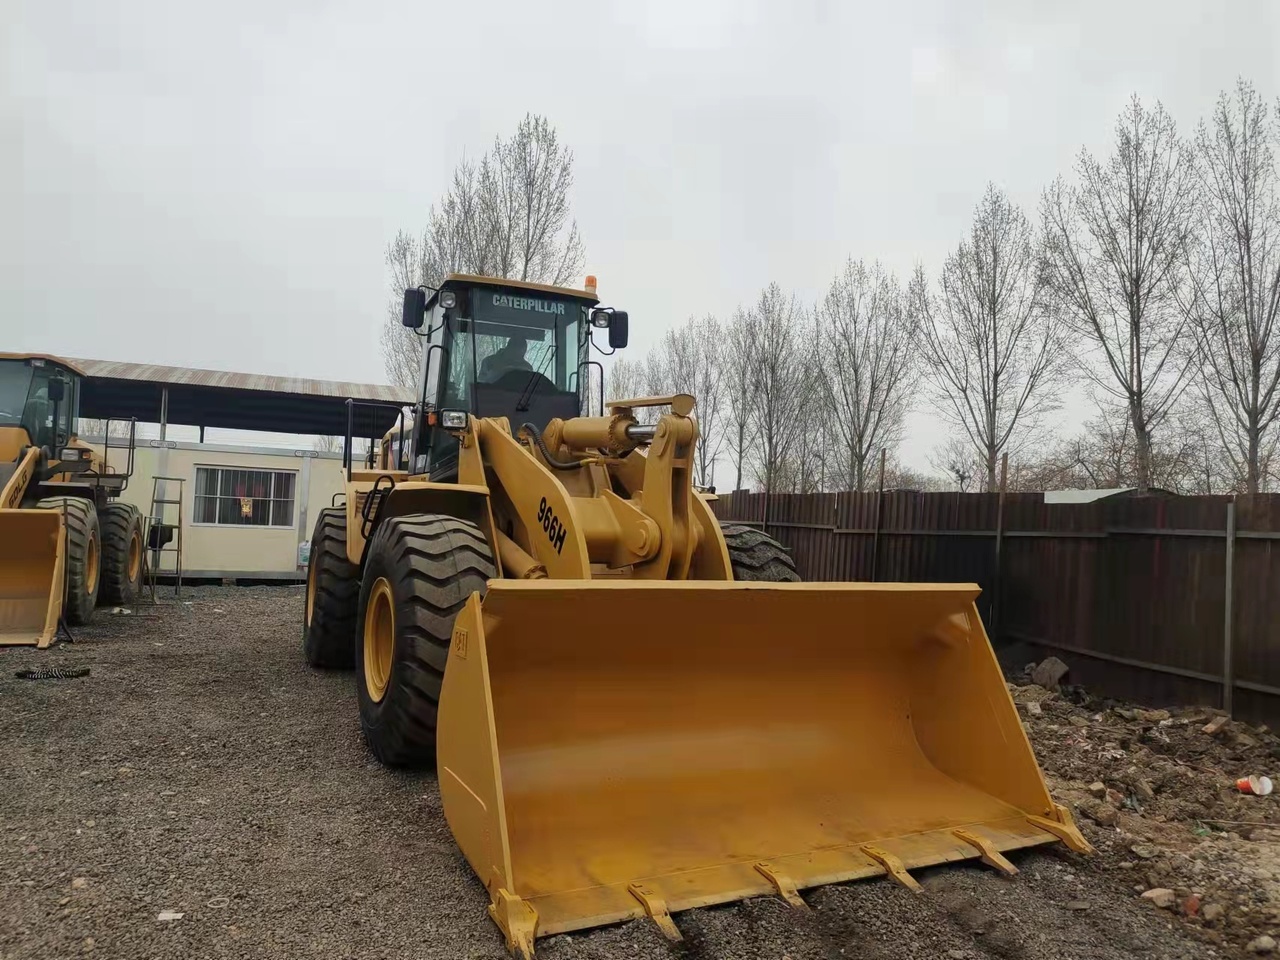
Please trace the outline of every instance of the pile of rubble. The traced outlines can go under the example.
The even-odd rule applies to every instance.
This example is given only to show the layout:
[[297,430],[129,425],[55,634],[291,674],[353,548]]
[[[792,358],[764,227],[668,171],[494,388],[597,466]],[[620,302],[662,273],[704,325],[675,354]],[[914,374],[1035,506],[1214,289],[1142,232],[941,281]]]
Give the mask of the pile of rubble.
[[1093,697],[1077,686],[1064,685],[1067,667],[1054,657],[1013,677],[1009,687],[1055,797],[1072,808],[1078,822],[1099,851],[1097,870],[1111,881],[1200,929],[1206,938],[1246,957],[1280,952],[1280,792],[1262,796],[1241,790],[1236,781],[1251,775],[1280,780],[1280,738],[1265,727],[1251,727],[1211,708],[1153,709]]

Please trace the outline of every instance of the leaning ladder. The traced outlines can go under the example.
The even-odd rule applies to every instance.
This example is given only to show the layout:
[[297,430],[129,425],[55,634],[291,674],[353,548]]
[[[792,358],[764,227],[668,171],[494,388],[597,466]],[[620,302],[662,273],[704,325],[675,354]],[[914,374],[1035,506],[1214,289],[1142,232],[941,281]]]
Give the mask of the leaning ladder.
[[[155,601],[157,576],[174,576],[175,596],[181,596],[184,519],[183,510],[185,495],[184,478],[164,476],[154,476],[150,509],[147,521],[146,542],[152,558],[149,564],[149,585],[152,601]],[[166,526],[173,526],[174,538],[167,544],[163,542],[163,531]],[[178,495],[176,499],[168,496],[168,483],[178,483]],[[173,554],[172,568],[164,569],[164,554]],[[176,506],[176,523],[171,523],[166,508]]]

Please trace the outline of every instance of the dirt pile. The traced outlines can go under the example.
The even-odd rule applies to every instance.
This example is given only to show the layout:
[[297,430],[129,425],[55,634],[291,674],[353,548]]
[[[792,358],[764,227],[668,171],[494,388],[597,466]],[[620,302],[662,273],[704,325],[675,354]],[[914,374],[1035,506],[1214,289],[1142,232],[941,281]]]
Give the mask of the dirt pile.
[[1080,825],[1100,852],[1099,867],[1107,880],[1145,898],[1151,909],[1165,910],[1237,955],[1254,955],[1267,937],[1280,936],[1280,793],[1263,797],[1239,792],[1235,780],[1255,773],[1280,780],[1280,737],[1265,727],[1251,727],[1210,708],[1154,709],[1094,698],[1078,686],[1048,689],[1029,682],[1036,664],[1008,684],[1054,795],[1072,808]]

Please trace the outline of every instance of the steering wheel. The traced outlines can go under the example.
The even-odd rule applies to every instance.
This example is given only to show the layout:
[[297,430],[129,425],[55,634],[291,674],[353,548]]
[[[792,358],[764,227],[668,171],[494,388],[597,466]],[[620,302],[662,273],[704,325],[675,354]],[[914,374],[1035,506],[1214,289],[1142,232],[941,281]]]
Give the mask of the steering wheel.
[[541,373],[528,370],[509,370],[489,385],[510,391],[531,392],[535,390],[542,391],[549,387],[553,391],[557,389],[552,381]]

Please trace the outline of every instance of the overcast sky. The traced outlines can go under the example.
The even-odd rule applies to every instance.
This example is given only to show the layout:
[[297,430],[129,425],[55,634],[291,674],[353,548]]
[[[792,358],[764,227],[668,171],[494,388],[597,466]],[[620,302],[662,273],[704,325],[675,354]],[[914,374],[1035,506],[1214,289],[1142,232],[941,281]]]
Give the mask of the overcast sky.
[[[727,315],[772,279],[812,301],[847,256],[884,260],[903,276],[919,259],[933,272],[961,236],[986,182],[993,179],[1033,213],[1042,185],[1070,166],[1081,146],[1106,151],[1115,116],[1131,92],[1162,101],[1186,131],[1242,73],[1271,101],[1280,91],[1280,2],[953,2],[843,3],[680,0],[600,2],[219,3],[2,1],[0,234],[0,348],[286,375],[383,382],[378,336],[388,300],[382,250],[398,228],[418,229],[460,157],[481,152],[529,111],[546,115],[576,153],[575,209],[604,301],[631,311],[633,345],[641,350],[690,313]],[[930,418],[919,415],[905,457],[919,466],[940,434]]]

